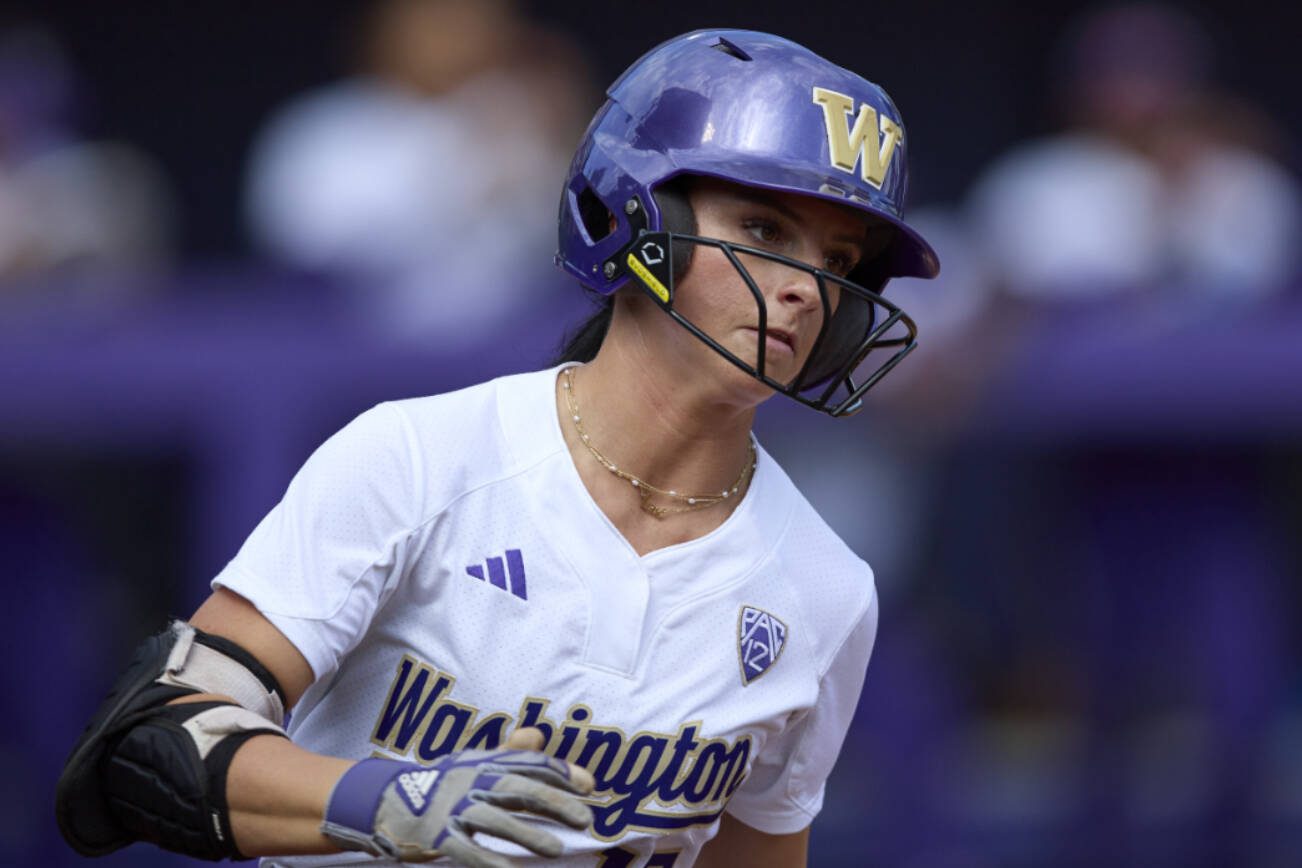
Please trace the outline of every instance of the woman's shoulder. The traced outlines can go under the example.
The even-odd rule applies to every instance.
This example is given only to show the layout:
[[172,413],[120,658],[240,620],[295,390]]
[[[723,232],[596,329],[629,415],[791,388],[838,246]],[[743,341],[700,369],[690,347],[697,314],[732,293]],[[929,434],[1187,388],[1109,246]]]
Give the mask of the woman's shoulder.
[[428,396],[399,400],[380,405],[372,412],[387,412],[395,425],[389,436],[401,439],[416,464],[423,468],[433,503],[467,489],[516,473],[532,459],[531,452],[552,447],[545,432],[556,427],[553,393],[554,370],[509,375],[456,390]]
[[811,639],[815,646],[815,653],[825,667],[850,632],[864,620],[874,616],[876,593],[874,574],[869,564],[846,544],[775,462],[771,466],[773,483],[767,493],[775,500],[784,502],[785,521],[773,553],[797,602],[804,622],[813,627]]
[[809,501],[777,461],[766,451],[762,451],[762,460],[767,463],[764,496],[772,502],[767,508],[771,511],[780,504],[784,527],[779,539],[779,546],[785,553],[802,559],[809,558],[840,575],[846,575],[856,582],[865,578],[871,583],[872,572],[868,564],[851,549]]
[[442,435],[451,430],[464,429],[468,423],[472,424],[495,404],[497,391],[506,381],[528,375],[515,375],[482,382],[440,393],[389,401],[386,405],[396,411],[409,424],[423,434]]
[[813,599],[840,601],[842,605],[849,599],[859,599],[861,609],[873,593],[874,575],[871,566],[841,538],[822,516],[803,496],[796,492],[796,501],[793,505],[788,529],[782,538],[783,560],[798,565],[808,584],[813,586]]
[[523,432],[513,431],[509,426],[526,425],[535,432],[540,427],[554,424],[555,408],[553,391],[556,373],[553,369],[511,374],[443,393],[388,402],[422,439],[435,440],[443,450],[461,441],[475,445],[480,449],[504,434],[512,436]]

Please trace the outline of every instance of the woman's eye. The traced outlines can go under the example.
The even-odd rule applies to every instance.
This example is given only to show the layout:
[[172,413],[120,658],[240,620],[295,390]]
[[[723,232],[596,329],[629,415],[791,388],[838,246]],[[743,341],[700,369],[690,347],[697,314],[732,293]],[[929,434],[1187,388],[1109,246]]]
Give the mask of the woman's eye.
[[843,254],[834,254],[826,257],[824,269],[840,276],[845,276],[857,265],[850,256]]
[[765,220],[747,220],[742,227],[747,231],[757,240],[767,244],[774,244],[780,240],[781,234],[776,224]]

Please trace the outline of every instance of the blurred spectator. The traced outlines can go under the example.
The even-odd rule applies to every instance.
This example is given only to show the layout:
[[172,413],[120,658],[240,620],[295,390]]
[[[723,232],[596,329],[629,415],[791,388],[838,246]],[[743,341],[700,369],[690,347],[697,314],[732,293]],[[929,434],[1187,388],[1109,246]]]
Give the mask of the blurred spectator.
[[374,8],[363,32],[362,68],[358,75],[297,99],[274,118],[254,150],[248,189],[248,214],[254,239],[273,257],[294,266],[339,277],[366,292],[365,304],[385,325],[413,336],[435,335],[446,340],[474,339],[526,297],[552,283],[557,185],[591,103],[586,71],[574,49],[564,38],[523,21],[505,0],[385,0]]
[[133,147],[117,142],[80,140],[72,122],[76,76],[60,46],[47,33],[27,28],[0,33],[0,278],[11,280],[58,272],[140,271],[166,260],[170,246],[171,201],[167,184],[153,161]]
[[1172,251],[1172,280],[1193,289],[1256,294],[1278,288],[1297,265],[1296,252],[1302,226],[1297,183],[1281,166],[1264,156],[1275,143],[1269,123],[1247,106],[1225,96],[1208,93],[1190,99],[1175,108],[1165,122],[1153,131],[1152,155],[1167,181],[1168,242]]
[[1275,139],[1270,122],[1251,106],[1210,89],[1211,39],[1190,17],[1170,6],[1143,4],[1096,10],[1073,32],[1062,54],[1065,67],[1061,96],[1072,129],[1062,135],[1020,146],[995,164],[977,184],[972,199],[973,226],[1001,284],[1012,293],[1032,297],[1083,297],[1154,286],[1254,297],[1282,288],[1294,274],[1296,244],[1302,224],[1297,183],[1270,155]]
[[896,278],[887,286],[887,293],[917,322],[919,337],[919,348],[874,389],[875,400],[889,406],[895,425],[907,431],[915,444],[922,438],[934,446],[948,439],[965,422],[970,404],[993,369],[1004,360],[994,339],[1002,327],[992,305],[992,279],[981,251],[976,248],[965,221],[955,207],[934,205],[910,211],[910,223],[927,237],[940,258],[942,269],[936,279]]

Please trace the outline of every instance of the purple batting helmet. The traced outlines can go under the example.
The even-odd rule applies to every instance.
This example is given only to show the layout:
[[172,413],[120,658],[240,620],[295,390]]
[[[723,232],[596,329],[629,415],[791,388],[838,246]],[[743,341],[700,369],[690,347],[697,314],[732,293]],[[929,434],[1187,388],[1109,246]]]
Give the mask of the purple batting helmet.
[[[915,347],[913,322],[880,292],[892,276],[934,277],[940,268],[934,251],[901,217],[907,182],[907,142],[899,112],[882,88],[788,40],[756,31],[700,30],[666,41],[639,59],[607,91],[608,99],[589,125],[572,162],[560,202],[558,264],[592,291],[606,296],[633,281],[673,317],[734,364],[788,396],[834,416],[847,415],[861,408],[860,395]],[[886,246],[847,275],[838,275],[749,247],[695,236],[690,210],[666,182],[681,176],[705,176],[754,187],[817,197],[862,211],[891,228]],[[691,251],[690,244],[721,248],[742,275],[760,307],[760,329],[756,364],[751,367],[673,310],[673,285]],[[736,254],[779,261],[815,274],[826,313],[821,331],[804,369],[789,383],[776,382],[764,373],[766,307],[761,293]],[[889,347],[893,354],[858,385],[850,377],[870,351]],[[842,289],[834,315],[828,300],[829,283]],[[838,386],[848,391],[834,400]]]

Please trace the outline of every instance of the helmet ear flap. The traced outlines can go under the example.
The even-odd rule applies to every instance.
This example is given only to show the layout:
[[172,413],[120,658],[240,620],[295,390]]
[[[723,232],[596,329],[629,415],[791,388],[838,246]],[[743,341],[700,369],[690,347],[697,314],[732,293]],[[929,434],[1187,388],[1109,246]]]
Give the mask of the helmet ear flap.
[[[690,178],[679,176],[657,187],[652,194],[661,216],[661,230],[680,235],[696,235],[698,226],[689,199]],[[688,270],[695,246],[691,242],[675,241],[672,245],[673,279],[676,284]]]

